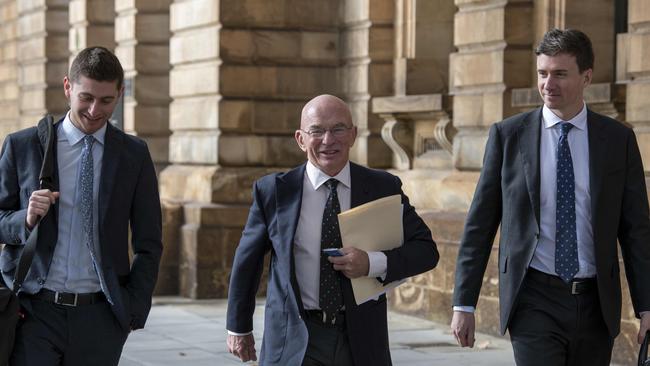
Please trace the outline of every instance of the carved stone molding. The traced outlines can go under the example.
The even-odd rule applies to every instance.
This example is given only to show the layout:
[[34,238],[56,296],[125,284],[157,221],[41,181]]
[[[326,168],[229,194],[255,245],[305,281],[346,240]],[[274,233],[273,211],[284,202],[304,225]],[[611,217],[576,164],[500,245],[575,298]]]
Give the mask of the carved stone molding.
[[404,138],[411,134],[405,131],[409,128],[407,124],[402,121],[398,120],[394,114],[379,114],[386,121],[382,127],[381,134],[383,140],[393,152],[393,167],[399,170],[407,170],[411,168],[411,162],[413,154],[412,139]]
[[443,106],[448,104],[439,94],[421,95],[373,98],[373,112],[379,114],[385,121],[382,131],[382,138],[393,153],[393,168],[400,170],[406,170],[421,167],[443,167],[450,166],[453,148],[452,141],[455,131],[451,123],[450,117]]

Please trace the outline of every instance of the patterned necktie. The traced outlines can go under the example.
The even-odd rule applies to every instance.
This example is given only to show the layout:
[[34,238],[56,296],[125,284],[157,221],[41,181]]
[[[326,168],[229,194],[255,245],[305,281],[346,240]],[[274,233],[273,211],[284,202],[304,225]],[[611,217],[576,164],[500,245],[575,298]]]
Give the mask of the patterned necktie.
[[81,212],[83,233],[94,263],[95,263],[94,253],[93,216],[93,186],[94,174],[92,149],[95,138],[91,135],[86,135],[83,140],[84,145],[82,150],[80,180],[81,202]]
[[[319,300],[320,306],[325,316],[324,322],[332,322],[343,305],[340,278],[340,274],[333,269],[333,265],[328,261],[327,256],[321,251],[320,283]],[[341,211],[337,193],[338,180],[331,178],[325,184],[329,190],[328,198],[325,207],[322,220],[321,243],[321,249],[332,248],[341,248],[342,244],[337,215]]]
[[566,282],[571,281],[579,269],[577,246],[576,221],[575,200],[575,185],[574,172],[571,154],[568,142],[568,133],[574,125],[564,122],[561,125],[561,135],[558,141],[557,152],[557,180],[556,213],[556,238],[555,261],[555,272]]

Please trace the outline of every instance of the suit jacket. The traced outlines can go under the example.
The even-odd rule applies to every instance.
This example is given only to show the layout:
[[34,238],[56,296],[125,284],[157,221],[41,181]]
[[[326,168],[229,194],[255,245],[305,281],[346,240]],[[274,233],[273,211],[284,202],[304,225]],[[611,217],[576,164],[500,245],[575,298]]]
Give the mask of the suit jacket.
[[[161,232],[161,211],[155,170],[146,144],[141,140],[116,129],[109,122],[106,132],[98,204],[98,227],[103,273],[107,288],[114,302],[112,309],[120,324],[125,330],[142,328],[148,315],[162,251]],[[39,189],[38,178],[43,158],[44,134],[33,127],[6,136],[0,159],[0,242],[6,244],[0,256],[0,269],[5,283],[12,283],[18,259],[23,249],[26,236],[25,221],[29,198],[32,192]],[[38,242],[33,262],[20,292],[33,294],[41,290],[47,276],[58,235],[58,201],[42,220],[39,229]],[[132,261],[129,260],[129,226],[131,230]],[[55,169],[54,185],[58,187],[58,169]],[[54,160],[56,165],[56,141]]]
[[[483,167],[468,215],[458,256],[453,304],[476,306],[484,273],[497,229],[501,224],[498,262],[499,270],[500,324],[502,335],[506,331],[521,286],[537,245],[540,229],[540,140],[542,117],[540,108],[507,119],[491,127],[485,153]],[[614,120],[587,110],[589,155],[591,212],[598,288],[603,317],[612,336],[620,332],[621,294],[617,240],[619,241],[635,312],[650,310],[650,225],[646,187],[642,162],[633,130]]]
[[[253,193],[253,201],[246,226],[236,252],[231,275],[227,320],[227,330],[243,333],[253,329],[252,318],[265,253],[271,250],[271,255],[265,314],[265,327],[260,358],[260,365],[298,366],[302,364],[308,340],[308,334],[304,319],[304,311],[296,277],[293,252],[295,234],[300,212],[305,168],[305,164],[286,173],[268,175],[255,182]],[[404,207],[403,219],[404,243],[401,247],[384,252],[387,257],[387,268],[386,283],[412,276],[432,269],[437,263],[439,256],[429,230],[402,192],[400,179],[386,172],[370,169],[351,163],[351,208],[376,199],[395,194],[401,194]],[[370,301],[357,306],[354,300],[350,280],[343,276],[342,285],[344,302],[346,309],[346,325],[355,365],[390,365],[386,312],[386,298],[383,294],[378,301]]]

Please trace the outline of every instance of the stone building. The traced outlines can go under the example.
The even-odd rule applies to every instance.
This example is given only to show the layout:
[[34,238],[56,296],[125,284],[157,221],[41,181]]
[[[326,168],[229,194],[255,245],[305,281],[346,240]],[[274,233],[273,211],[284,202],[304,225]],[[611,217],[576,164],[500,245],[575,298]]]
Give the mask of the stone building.
[[[550,27],[582,29],[593,39],[596,55],[594,82],[587,92],[586,101],[594,109],[634,127],[647,168],[650,162],[650,3],[645,0],[590,0],[587,7],[583,1],[545,0],[24,0],[0,0],[0,141],[8,133],[32,125],[46,112],[60,116],[66,109],[61,83],[71,57],[87,45],[102,45],[115,50],[126,70],[125,96],[117,120],[124,130],[147,139],[158,170],[164,209],[165,251],[157,293],[201,298],[225,296],[233,253],[246,218],[252,182],[263,174],[292,167],[305,159],[291,137],[298,124],[301,105],[316,94],[329,93],[339,95],[350,103],[360,134],[351,154],[354,161],[373,167],[391,169],[402,178],[406,192],[432,229],[443,258],[436,270],[412,279],[390,296],[393,309],[447,323],[450,318],[454,268],[459,238],[481,165],[488,127],[498,120],[541,104],[535,86],[534,46]],[[486,274],[477,316],[479,330],[497,333],[497,275],[494,257]],[[615,361],[630,362],[634,357],[637,325],[627,294],[624,301],[622,335],[616,340]]]

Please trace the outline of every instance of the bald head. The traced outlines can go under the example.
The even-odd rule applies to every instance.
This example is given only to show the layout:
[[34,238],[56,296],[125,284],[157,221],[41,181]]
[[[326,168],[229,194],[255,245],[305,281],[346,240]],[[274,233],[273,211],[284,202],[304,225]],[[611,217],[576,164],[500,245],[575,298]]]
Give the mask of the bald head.
[[306,103],[302,110],[301,117],[301,128],[306,129],[316,121],[323,119],[329,119],[335,115],[344,120],[338,121],[348,126],[352,126],[353,124],[350,110],[347,104],[339,98],[333,95],[323,94],[312,99]]
[[303,107],[301,117],[301,127],[295,133],[295,138],[300,148],[307,153],[308,160],[316,167],[329,176],[336,176],[346,165],[349,158],[349,152],[356,138],[357,131],[353,124],[350,109],[344,101],[332,95],[321,95],[312,99]]

